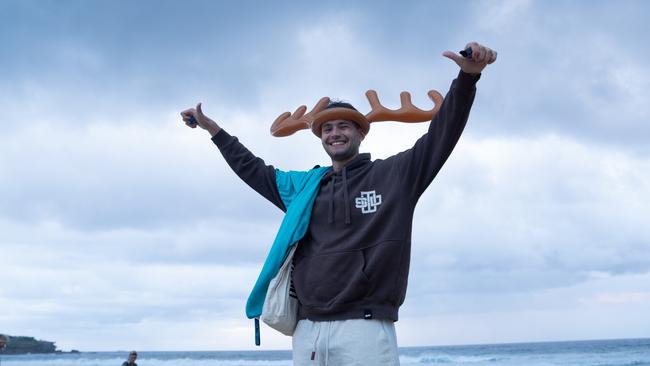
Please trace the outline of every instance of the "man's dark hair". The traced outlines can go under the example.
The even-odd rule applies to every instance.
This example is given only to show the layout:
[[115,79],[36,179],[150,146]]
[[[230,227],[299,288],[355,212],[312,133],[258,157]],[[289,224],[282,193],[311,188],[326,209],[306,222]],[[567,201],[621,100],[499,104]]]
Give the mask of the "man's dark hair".
[[356,108],[349,103],[335,100],[336,101],[330,101],[328,105],[324,108],[326,109],[337,108],[344,108],[351,109],[357,111],[358,111]]

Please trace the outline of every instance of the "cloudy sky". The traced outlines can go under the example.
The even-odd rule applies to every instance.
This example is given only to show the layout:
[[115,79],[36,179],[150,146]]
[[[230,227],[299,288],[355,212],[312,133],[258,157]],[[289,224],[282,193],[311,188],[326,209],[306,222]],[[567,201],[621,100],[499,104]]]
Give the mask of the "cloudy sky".
[[[468,41],[478,41],[500,52],[498,61],[484,71],[467,128],[451,158],[420,201],[415,216],[409,289],[397,326],[400,346],[644,337],[650,336],[650,81],[647,16],[650,4],[644,1],[360,1],[294,2],[238,1],[48,1],[1,0],[0,5],[0,127],[0,332],[56,341],[63,350],[202,350],[253,349],[252,323],[244,315],[244,304],[281,219],[281,212],[239,181],[226,165],[206,132],[184,127],[177,113],[201,101],[206,112],[268,163],[282,169],[304,169],[329,162],[318,141],[307,131],[287,138],[272,138],[267,129],[278,114],[327,96],[345,99],[367,112],[366,89],[376,89],[385,105],[398,107],[400,90],[411,91],[415,104],[428,109],[427,90],[446,92],[458,68],[440,53],[460,50]],[[361,148],[379,159],[408,148],[427,126],[384,123],[374,126]],[[262,334],[263,349],[290,349],[290,339],[265,327]]]

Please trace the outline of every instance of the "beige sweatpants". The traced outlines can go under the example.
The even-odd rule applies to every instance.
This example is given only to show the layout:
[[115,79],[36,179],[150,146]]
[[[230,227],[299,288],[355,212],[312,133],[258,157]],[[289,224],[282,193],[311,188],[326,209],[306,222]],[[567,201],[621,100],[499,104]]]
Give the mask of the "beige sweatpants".
[[352,319],[350,320],[315,322],[308,320],[299,320],[293,336],[293,360],[294,366],[384,366],[394,366],[399,365],[399,356],[397,346],[395,329],[393,321],[372,319]]

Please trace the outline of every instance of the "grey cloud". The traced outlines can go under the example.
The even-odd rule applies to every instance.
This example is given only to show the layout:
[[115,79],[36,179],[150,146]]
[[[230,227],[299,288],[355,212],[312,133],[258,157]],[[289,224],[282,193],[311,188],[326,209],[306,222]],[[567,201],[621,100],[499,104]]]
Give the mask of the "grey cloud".
[[[57,220],[67,225],[101,229],[125,227],[160,227],[186,224],[205,216],[211,217],[220,216],[238,217],[242,220],[264,219],[274,212],[273,205],[259,200],[253,191],[239,183],[222,159],[218,151],[206,136],[194,140],[198,147],[183,147],[172,139],[175,133],[182,140],[187,132],[173,126],[166,132],[144,129],[101,127],[93,131],[93,127],[62,131],[53,126],[40,126],[5,137],[3,160],[5,179],[1,182],[3,199],[0,209],[6,216],[26,221]],[[22,145],[19,141],[27,141],[29,146]]]
[[[619,154],[612,160],[611,151],[576,144],[569,140],[543,139],[544,143],[512,140],[495,144],[466,139],[454,154],[452,160],[421,199],[417,209],[414,224],[412,276],[410,283],[415,293],[454,297],[460,294],[519,294],[581,285],[592,280],[591,273],[604,273],[614,276],[650,273],[650,233],[646,226],[647,208],[640,204],[650,193],[647,179],[637,176],[649,162],[632,154]],[[610,170],[612,162],[619,165],[614,171]]]
[[475,127],[484,135],[503,134],[532,135],[548,133],[566,134],[575,138],[647,153],[645,142],[650,134],[647,124],[643,123],[650,113],[647,104],[639,101],[649,99],[647,86],[650,69],[640,61],[648,50],[639,50],[638,26],[641,4],[613,7],[604,2],[596,2],[590,13],[590,23],[577,25],[575,15],[580,4],[558,3],[549,6],[536,2],[513,2],[512,11],[496,23],[482,22],[494,11],[501,8],[502,4],[484,2],[475,16],[499,51],[499,61],[480,83],[476,106],[482,110],[481,115],[473,115],[474,120],[487,123],[477,123]]

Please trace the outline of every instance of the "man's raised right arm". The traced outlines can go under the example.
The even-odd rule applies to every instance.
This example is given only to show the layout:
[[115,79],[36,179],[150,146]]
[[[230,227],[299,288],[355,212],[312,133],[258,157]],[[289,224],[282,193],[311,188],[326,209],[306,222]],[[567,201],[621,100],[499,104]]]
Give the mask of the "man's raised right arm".
[[235,137],[230,135],[224,130],[213,120],[203,114],[200,102],[195,108],[187,109],[181,112],[181,117],[187,126],[193,128],[200,127],[210,133],[212,140],[219,149],[228,164],[235,173],[246,183],[252,188],[282,210],[287,211],[279,194],[275,180],[275,168],[270,165],[266,165],[262,159],[257,157],[252,153]]

